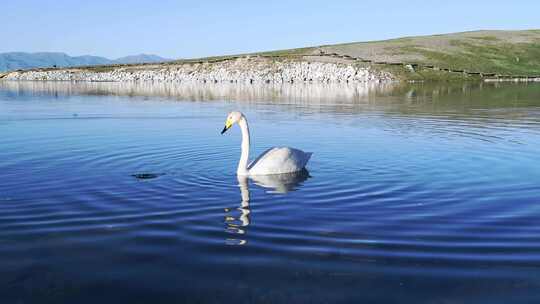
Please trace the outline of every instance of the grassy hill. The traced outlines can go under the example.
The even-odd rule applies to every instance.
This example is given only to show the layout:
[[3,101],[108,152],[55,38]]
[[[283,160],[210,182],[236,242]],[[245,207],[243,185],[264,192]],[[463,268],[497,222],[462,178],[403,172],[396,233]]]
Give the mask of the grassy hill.
[[520,75],[540,75],[540,30],[525,30],[523,31],[477,31],[429,36],[409,37],[380,41],[352,43],[322,46],[318,48],[326,52],[333,52],[377,61],[414,63],[434,65],[444,68],[459,69],[473,71]]
[[[432,70],[419,70],[411,73],[399,65],[392,65],[391,63],[417,64],[423,66],[434,66],[441,69],[460,70],[472,72],[490,73],[513,76],[540,76],[540,30],[503,31],[499,30],[482,30],[466,32],[426,36],[408,37],[379,41],[359,42],[263,52],[230,56],[223,56],[186,60],[177,62],[213,60],[224,60],[228,58],[249,55],[281,56],[285,58],[299,58],[320,53],[346,55],[356,58],[360,58],[373,62],[384,62],[389,64],[372,65],[376,69],[389,71],[401,79],[408,80],[449,80],[478,79],[469,75]],[[313,60],[313,57],[304,57],[304,59]]]
[[[131,64],[119,63],[96,66],[87,66],[82,68],[97,72],[110,71],[117,68],[130,69],[157,69],[172,65],[181,65],[187,63],[208,63],[219,62],[249,55],[258,55],[268,57],[268,60],[298,60],[332,62],[366,66],[392,73],[397,79],[408,80],[479,80],[481,72],[484,76],[507,75],[517,78],[540,75],[540,30],[523,30],[521,31],[476,31],[426,36],[408,37],[378,41],[360,42],[253,53],[178,60],[161,63],[141,64]],[[421,68],[409,69],[403,64],[417,64]],[[326,54],[322,56],[313,56],[322,54]],[[364,60],[353,60],[359,58]]]

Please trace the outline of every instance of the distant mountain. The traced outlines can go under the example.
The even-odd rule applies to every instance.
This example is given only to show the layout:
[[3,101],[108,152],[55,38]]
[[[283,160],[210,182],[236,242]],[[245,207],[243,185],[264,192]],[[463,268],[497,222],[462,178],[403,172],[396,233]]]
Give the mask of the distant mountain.
[[138,55],[134,55],[118,58],[113,61],[116,63],[128,64],[137,63],[151,63],[169,61],[172,59],[167,59],[156,55],[148,54],[140,54]]
[[85,55],[87,56],[77,56],[73,57],[64,53],[54,52],[40,52],[36,53],[14,52],[7,53],[0,53],[0,71],[35,68],[40,67],[63,67],[112,64],[123,63],[149,63],[169,61],[172,60],[155,55],[143,54],[123,57],[113,60],[103,57]]

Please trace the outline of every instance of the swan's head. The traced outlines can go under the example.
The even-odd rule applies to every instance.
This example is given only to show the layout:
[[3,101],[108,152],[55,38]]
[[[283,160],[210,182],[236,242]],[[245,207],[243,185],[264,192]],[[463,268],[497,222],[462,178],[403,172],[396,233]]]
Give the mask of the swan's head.
[[243,117],[243,115],[242,113],[237,111],[233,111],[228,114],[227,117],[224,128],[223,129],[221,132],[221,134],[225,133],[227,130],[231,128],[234,124],[239,122]]

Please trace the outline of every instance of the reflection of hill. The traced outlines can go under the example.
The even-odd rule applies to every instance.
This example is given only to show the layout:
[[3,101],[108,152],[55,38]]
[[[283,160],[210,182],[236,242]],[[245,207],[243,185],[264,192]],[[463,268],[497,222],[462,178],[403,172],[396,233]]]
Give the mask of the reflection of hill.
[[310,111],[321,112],[351,113],[373,110],[385,112],[396,112],[406,114],[448,112],[466,114],[469,110],[480,109],[508,108],[540,106],[540,84],[484,83],[427,83],[405,84],[400,83],[386,84],[328,84],[324,85],[312,84],[257,85],[227,84],[179,84],[146,82],[132,83],[111,82],[107,83],[93,82],[30,82],[0,81],[0,89],[7,90],[12,94],[49,95],[57,96],[68,95],[107,95],[161,97],[178,100],[195,101],[235,101],[255,103],[268,103],[277,104],[290,108],[302,108]]
[[38,81],[34,82],[28,81],[6,81],[0,83],[0,88],[15,91],[21,91],[25,90],[43,94],[92,95],[154,96],[174,98],[174,99],[194,101],[221,100],[254,101],[319,101],[330,102],[338,100],[355,100],[377,92],[383,93],[395,85],[389,84],[383,84],[342,85],[334,84],[323,85],[309,84],[305,85],[301,84],[267,85],[243,84],[182,84],[143,82],[132,83],[120,82],[52,82]]

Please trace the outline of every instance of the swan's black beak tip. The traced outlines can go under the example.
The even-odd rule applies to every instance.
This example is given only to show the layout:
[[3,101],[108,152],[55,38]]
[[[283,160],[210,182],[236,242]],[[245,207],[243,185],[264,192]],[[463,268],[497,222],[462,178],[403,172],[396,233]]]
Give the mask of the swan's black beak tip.
[[221,134],[223,134],[229,129],[225,126],[221,132]]

